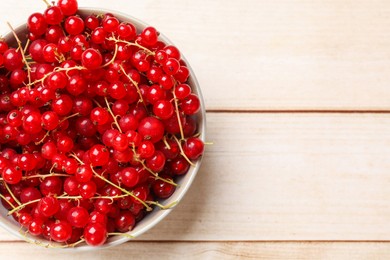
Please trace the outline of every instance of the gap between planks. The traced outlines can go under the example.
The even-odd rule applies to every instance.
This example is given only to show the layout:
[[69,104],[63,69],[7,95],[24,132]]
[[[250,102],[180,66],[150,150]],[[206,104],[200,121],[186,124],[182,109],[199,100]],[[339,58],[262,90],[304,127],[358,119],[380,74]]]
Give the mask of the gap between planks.
[[[201,243],[205,244],[210,243],[208,244],[219,243],[244,243],[251,244],[249,243],[258,244],[258,243],[265,244],[286,244],[309,243],[349,243],[353,244],[366,243],[390,244],[390,240],[235,240],[237,241],[231,240],[131,240],[124,243],[140,243],[138,244],[156,243]],[[0,244],[14,243],[18,243],[22,244],[27,242],[23,240],[0,240]]]
[[390,114],[390,110],[360,110],[356,109],[352,110],[341,110],[343,109],[337,110],[318,109],[308,110],[297,110],[293,109],[289,110],[290,109],[276,110],[265,110],[267,109],[254,110],[250,109],[246,110],[241,109],[237,110],[233,109],[207,109],[206,112],[209,113],[241,113],[256,114],[254,113],[263,114],[273,114],[271,113],[280,114]]

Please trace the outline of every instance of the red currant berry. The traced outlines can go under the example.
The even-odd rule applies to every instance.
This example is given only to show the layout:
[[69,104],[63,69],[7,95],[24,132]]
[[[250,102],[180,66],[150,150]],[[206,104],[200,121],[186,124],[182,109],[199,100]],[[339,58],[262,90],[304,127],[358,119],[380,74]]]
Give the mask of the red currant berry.
[[202,140],[196,137],[189,137],[185,142],[183,146],[183,150],[186,156],[190,159],[195,160],[200,157],[203,153],[204,149],[204,144]]
[[63,16],[61,9],[57,6],[52,6],[48,8],[47,8],[44,13],[44,16],[47,24],[54,25],[60,24],[62,22]]
[[72,225],[65,221],[60,221],[58,222],[53,224],[50,229],[50,235],[51,239],[57,242],[64,242],[68,240],[71,237],[72,233]]
[[101,145],[94,145],[89,151],[89,158],[93,166],[102,166],[108,163],[109,159],[109,152],[105,146]]
[[88,211],[84,208],[79,206],[71,208],[68,212],[67,217],[68,222],[74,227],[81,228],[85,227],[88,223],[89,219],[89,215]]
[[[158,198],[163,199],[169,198],[173,193],[175,190],[175,186],[169,183],[165,182],[161,180],[157,180],[153,183],[152,188],[153,192]],[[170,178],[165,178],[168,179]]]
[[158,119],[153,117],[146,117],[140,121],[138,129],[139,134],[142,136],[144,140],[149,140],[154,143],[159,142],[157,141],[161,140],[164,135],[164,126],[162,122]]
[[84,22],[80,17],[76,16],[71,16],[67,18],[64,24],[65,31],[71,35],[77,35],[82,33],[84,29]]
[[27,22],[27,26],[30,32],[38,36],[43,35],[46,31],[47,27],[47,23],[43,14],[39,13],[34,13],[30,15]]
[[77,0],[59,0],[57,4],[61,10],[64,15],[68,16],[73,15],[77,12],[78,8],[78,4]]
[[59,209],[59,203],[57,199],[53,197],[49,196],[48,196],[41,198],[37,205],[37,208],[41,215],[45,216],[46,217],[50,217],[54,215]]
[[105,226],[101,223],[91,223],[85,227],[83,235],[85,240],[88,245],[93,246],[99,246],[104,244],[107,238],[107,230]]
[[153,106],[153,113],[158,117],[164,120],[170,118],[174,113],[174,107],[170,101],[166,100],[158,100]]
[[89,48],[82,53],[81,61],[83,66],[88,69],[95,69],[99,68],[102,64],[103,60],[101,53],[97,50],[92,48]]

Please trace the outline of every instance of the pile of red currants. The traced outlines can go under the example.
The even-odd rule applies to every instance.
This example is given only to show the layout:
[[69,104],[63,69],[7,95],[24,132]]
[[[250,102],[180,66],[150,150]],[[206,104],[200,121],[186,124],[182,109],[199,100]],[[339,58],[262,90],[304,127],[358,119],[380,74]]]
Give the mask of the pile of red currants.
[[147,27],[138,32],[133,24],[121,21],[112,14],[91,14],[85,17],[79,17],[77,0],[60,0],[54,5],[49,5],[43,13],[33,13],[27,20],[28,34],[22,42],[11,26],[17,45],[0,39],[0,195],[2,204],[21,226],[24,232],[69,246],[75,246],[83,242],[93,246],[103,245],[109,236],[127,233],[155,206],[164,209],[170,206],[161,204],[161,199],[169,198],[175,191],[177,178],[185,173],[204,152],[204,144],[199,137],[197,121],[201,103],[188,82],[190,72],[178,49],[159,40],[159,33],[154,27]]

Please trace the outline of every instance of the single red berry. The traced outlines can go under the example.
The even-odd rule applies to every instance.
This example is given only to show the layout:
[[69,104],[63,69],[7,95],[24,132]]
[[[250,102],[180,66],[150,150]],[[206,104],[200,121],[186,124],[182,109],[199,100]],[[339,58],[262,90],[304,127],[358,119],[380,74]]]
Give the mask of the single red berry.
[[99,246],[104,244],[107,238],[107,230],[105,226],[101,223],[91,223],[84,228],[84,232],[83,235],[85,240],[88,245],[93,246]]
[[52,225],[50,229],[50,238],[57,242],[64,242],[68,240],[71,237],[72,233],[72,225],[65,221],[60,221],[53,224]]
[[60,116],[65,116],[69,114],[72,110],[72,106],[73,102],[70,96],[66,94],[63,94],[56,98],[51,105],[52,110],[58,114]]
[[99,107],[97,107],[91,110],[90,118],[95,125],[102,125],[106,124],[109,120],[110,119],[110,115],[108,111],[106,109]]
[[190,159],[195,160],[201,156],[204,150],[204,144],[202,140],[196,137],[189,137],[185,142],[183,146],[183,150],[186,156]]
[[154,143],[159,142],[157,141],[161,140],[164,135],[164,126],[162,122],[158,119],[153,117],[147,117],[143,119],[142,119],[139,124],[138,129],[139,134],[142,136],[144,140],[148,140]]
[[85,227],[88,223],[89,219],[89,215],[88,211],[84,208],[80,206],[79,206],[71,208],[68,212],[67,217],[68,222],[74,227],[81,228]]
[[93,172],[90,166],[84,165],[80,165],[77,170],[75,174],[76,179],[78,182],[85,183],[91,180],[92,176],[93,176]]
[[174,107],[170,101],[166,100],[158,100],[153,106],[153,113],[158,117],[164,120],[167,119],[169,119],[174,113]]
[[57,4],[58,6],[61,10],[64,15],[68,16],[73,15],[77,12],[78,8],[78,4],[77,0],[59,0]]
[[48,196],[41,198],[37,205],[38,210],[40,213],[41,214],[46,217],[50,217],[54,215],[59,209],[59,203],[57,199],[53,197],[49,196]]
[[173,58],[168,58],[166,62],[164,63],[163,68],[164,72],[168,75],[175,75],[178,71],[180,67],[180,65],[179,61]]
[[69,16],[65,21],[64,25],[65,31],[71,35],[77,35],[83,32],[84,28],[84,22],[80,17],[76,16]]
[[83,66],[88,69],[95,69],[99,68],[102,64],[103,60],[101,53],[97,50],[93,48],[89,48],[82,53],[81,61]]
[[148,46],[152,46],[156,44],[158,40],[158,36],[159,34],[155,28],[153,27],[145,27],[141,34],[142,42],[142,43]]
[[89,199],[96,195],[97,187],[94,181],[88,181],[88,182],[80,184],[79,189],[79,194],[85,199]]
[[22,56],[19,50],[13,49],[15,48],[9,48],[3,55],[4,59],[3,63],[5,68],[9,71],[13,71],[17,69],[22,69],[24,64],[23,61]]
[[116,229],[120,232],[126,232],[130,231],[134,228],[135,224],[135,218],[130,212],[126,211],[121,211],[119,215],[115,219],[115,225]]
[[7,167],[3,169],[2,173],[2,177],[5,182],[9,184],[16,184],[20,182],[22,178],[22,171],[17,169],[13,167]]
[[63,16],[61,9],[57,6],[52,6],[48,8],[47,8],[44,13],[44,16],[47,24],[54,25],[60,24],[62,22]]
[[197,113],[200,109],[200,101],[198,97],[194,94],[191,94],[182,100],[181,107],[183,111],[186,115],[193,115]]
[[155,151],[155,153],[150,157],[146,159],[146,166],[151,170],[156,173],[161,172],[164,167],[166,159],[164,154],[160,151]]
[[114,32],[118,28],[119,22],[119,20],[117,18],[113,17],[108,17],[104,19],[102,23],[103,27],[106,32],[110,33]]
[[187,84],[180,84],[176,86],[174,92],[177,99],[181,100],[185,98],[191,94],[191,87]]
[[[159,198],[164,199],[168,198],[173,194],[175,190],[175,186],[169,183],[165,182],[161,180],[156,180],[152,185],[152,189],[154,194]],[[172,180],[169,178],[165,178],[170,180]]]
[[34,218],[30,223],[28,227],[28,230],[30,234],[34,236],[38,236],[42,234],[44,225],[44,220],[39,218]]
[[128,168],[124,168],[120,173],[120,179],[122,184],[129,188],[136,186],[139,180],[139,174],[135,168],[131,167],[126,167]]
[[42,114],[41,119],[43,128],[47,130],[54,130],[58,125],[60,121],[58,116],[55,112],[51,111],[47,111]]
[[100,22],[96,15],[89,15],[85,18],[84,23],[85,21],[85,25],[88,29],[93,30],[99,26]]
[[47,27],[47,23],[45,18],[43,14],[39,13],[34,13],[30,15],[27,22],[27,26],[30,32],[38,36],[43,35],[46,31]]
[[102,166],[108,163],[109,159],[109,152],[105,146],[101,145],[94,145],[89,151],[89,158],[93,166]]

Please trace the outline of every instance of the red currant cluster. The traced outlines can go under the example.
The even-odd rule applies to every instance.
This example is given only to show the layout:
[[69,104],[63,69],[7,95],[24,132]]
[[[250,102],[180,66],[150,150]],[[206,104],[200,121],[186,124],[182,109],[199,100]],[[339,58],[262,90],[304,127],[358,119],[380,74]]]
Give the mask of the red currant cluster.
[[200,109],[200,101],[188,82],[190,73],[178,49],[159,40],[159,34],[154,27],[147,27],[138,33],[134,24],[119,21],[113,14],[79,16],[77,0],[59,0],[56,5],[48,6],[44,13],[34,13],[27,19],[28,34],[26,42],[21,42],[11,26],[18,46],[10,47],[5,40],[0,40],[0,174],[0,193],[2,204],[29,234],[73,246],[84,241],[88,244],[95,246],[104,244],[109,235],[128,232],[154,207],[166,208],[158,200],[170,197],[175,190],[177,176],[184,175],[203,152],[204,145],[197,132],[197,115]]

